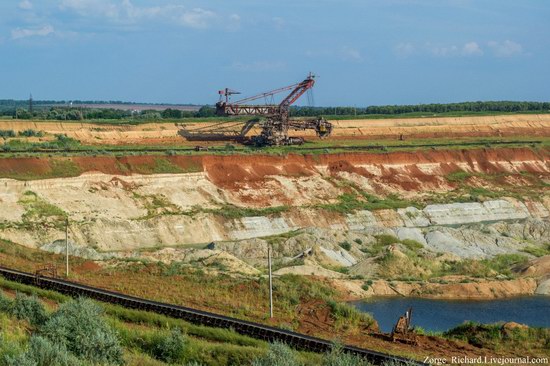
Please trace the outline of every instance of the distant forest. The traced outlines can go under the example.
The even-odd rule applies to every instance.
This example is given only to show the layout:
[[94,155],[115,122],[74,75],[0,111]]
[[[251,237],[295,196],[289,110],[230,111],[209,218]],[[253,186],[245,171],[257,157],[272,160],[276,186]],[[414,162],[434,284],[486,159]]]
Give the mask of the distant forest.
[[[75,107],[69,106],[67,102],[51,101],[33,101],[33,107],[32,114],[29,108],[29,101],[0,100],[0,116],[24,119],[76,120],[89,119],[107,119],[111,120],[134,119],[150,120],[155,119],[177,119],[215,117],[215,110],[214,106],[202,106],[198,111],[191,111],[168,108],[164,110],[151,110],[131,111],[128,107],[135,103],[84,101],[74,101]],[[317,116],[359,116],[372,115],[391,116],[423,114],[477,113],[481,114],[506,113],[546,113],[550,112],[550,102],[527,102],[498,101],[494,102],[471,102],[440,104],[397,105],[373,106],[357,108],[353,107],[303,107],[297,106],[291,107],[291,115],[296,117]],[[81,107],[77,104],[120,104],[122,109],[106,108]]]

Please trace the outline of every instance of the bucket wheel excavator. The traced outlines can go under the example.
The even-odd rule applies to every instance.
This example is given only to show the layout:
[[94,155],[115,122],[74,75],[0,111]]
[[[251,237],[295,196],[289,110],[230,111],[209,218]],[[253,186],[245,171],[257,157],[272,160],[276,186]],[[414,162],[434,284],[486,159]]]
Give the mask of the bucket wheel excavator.
[[[219,116],[255,116],[259,117],[254,124],[257,123],[261,126],[261,134],[251,138],[251,142],[257,146],[275,146],[299,144],[303,143],[304,139],[300,137],[288,137],[288,130],[314,130],[319,138],[324,138],[329,136],[332,131],[332,124],[325,119],[320,117],[315,119],[299,119],[291,118],[289,114],[290,106],[297,101],[300,97],[314,86],[315,82],[315,76],[310,73],[307,78],[301,82],[246,98],[232,102],[230,96],[241,93],[227,88],[219,91],[220,99],[216,106],[216,114]],[[266,104],[262,105],[249,103],[259,99],[272,100],[275,94],[291,91],[279,104]],[[247,132],[254,126],[251,125],[247,127]]]

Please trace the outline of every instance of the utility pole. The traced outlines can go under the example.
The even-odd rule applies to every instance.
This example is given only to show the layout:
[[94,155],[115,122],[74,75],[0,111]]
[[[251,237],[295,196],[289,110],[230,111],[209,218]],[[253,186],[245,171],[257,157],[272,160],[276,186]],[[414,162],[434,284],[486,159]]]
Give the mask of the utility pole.
[[269,278],[269,295],[270,307],[269,305],[270,311],[270,318],[273,318],[273,303],[272,274],[271,250],[271,245],[268,244],[268,258]]
[[69,220],[67,216],[66,221],[65,241],[66,247],[66,276],[68,279],[69,275],[69,249],[68,238],[69,224]]

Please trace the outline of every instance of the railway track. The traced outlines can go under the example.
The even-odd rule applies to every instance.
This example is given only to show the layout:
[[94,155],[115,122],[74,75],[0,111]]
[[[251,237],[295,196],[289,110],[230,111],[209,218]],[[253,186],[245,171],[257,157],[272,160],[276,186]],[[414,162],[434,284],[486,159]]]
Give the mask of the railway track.
[[[459,146],[470,147],[501,146],[526,145],[539,145],[544,142],[540,140],[515,140],[513,141],[478,141],[451,143],[411,144],[362,145],[346,145],[340,146],[336,145],[327,147],[310,147],[304,146],[294,147],[294,152],[298,153],[312,151],[338,150],[353,151],[385,150],[399,148],[403,149],[424,148],[450,148]],[[13,149],[2,151],[0,146],[0,155],[5,154],[66,154],[71,153],[94,154],[100,155],[120,153],[154,153],[181,152],[190,152],[197,151],[197,147],[176,147],[132,149],[120,148],[95,149],[85,148],[51,149],[44,149],[40,148],[34,149]],[[231,150],[229,152],[242,152],[257,151],[261,152],[263,148],[246,149],[236,148]],[[227,153],[228,151],[225,147],[214,146],[207,150],[211,152],[223,152]]]
[[[0,273],[5,279],[54,291],[74,297],[82,296],[128,308],[147,311],[185,320],[191,323],[205,326],[232,329],[240,334],[269,342],[279,341],[283,342],[296,349],[313,352],[322,353],[329,352],[333,345],[328,341],[281,329],[186,307],[178,306],[139,298],[55,278],[39,276],[7,268],[0,266]],[[360,356],[372,363],[378,365],[427,365],[416,361],[352,346],[344,346],[342,351]]]

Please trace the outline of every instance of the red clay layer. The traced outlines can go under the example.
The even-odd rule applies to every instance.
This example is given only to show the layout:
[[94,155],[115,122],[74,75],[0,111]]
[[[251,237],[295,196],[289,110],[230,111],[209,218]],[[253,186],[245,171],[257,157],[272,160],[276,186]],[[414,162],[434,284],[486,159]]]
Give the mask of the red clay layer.
[[[381,170],[380,176],[390,177],[397,172],[391,165],[398,164],[407,165],[408,174],[423,181],[428,181],[434,176],[425,174],[415,164],[439,164],[440,174],[446,174],[458,170],[458,163],[462,164],[466,163],[480,171],[487,173],[496,173],[504,171],[498,162],[512,162],[516,163],[536,161],[547,166],[550,155],[550,151],[545,149],[535,150],[527,148],[502,148],[498,149],[439,150],[412,152],[398,152],[380,153],[358,152],[313,155],[291,154],[285,156],[267,155],[232,155],[224,156],[214,155],[192,156],[136,156],[114,157],[45,157],[23,158],[0,158],[0,177],[12,176],[47,177],[89,172],[98,172],[115,175],[148,174],[162,172],[162,167],[177,166],[182,172],[205,171],[214,183],[221,186],[227,186],[239,181],[253,182],[262,180],[267,176],[274,175],[297,176],[309,176],[315,173],[315,166],[326,166],[332,175],[343,171],[357,173],[366,177],[372,175],[360,165],[370,164],[378,165]],[[545,173],[534,164],[524,164],[524,171],[535,173]],[[65,169],[68,164],[73,169]]]

